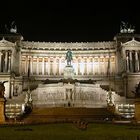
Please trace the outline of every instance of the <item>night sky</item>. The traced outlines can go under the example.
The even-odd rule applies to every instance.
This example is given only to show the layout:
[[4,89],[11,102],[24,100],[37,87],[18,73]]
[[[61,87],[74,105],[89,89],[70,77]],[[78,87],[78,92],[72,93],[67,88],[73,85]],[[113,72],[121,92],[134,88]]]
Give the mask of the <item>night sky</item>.
[[130,24],[135,26],[136,33],[140,33],[140,9],[134,1],[130,3],[122,3],[117,1],[113,1],[113,3],[104,3],[100,2],[96,3],[92,3],[87,1],[78,3],[65,1],[65,2],[35,2],[35,1],[31,3],[27,2],[17,1],[17,3],[11,2],[6,2],[1,5],[0,12],[1,16],[0,25],[0,30],[2,34],[4,25],[10,26],[12,21],[15,21],[16,25],[17,25],[18,33],[23,34],[24,40],[35,41],[48,41],[53,42],[51,41],[60,42],[78,42],[83,41],[81,42],[94,41],[108,41],[108,40],[112,41],[114,36],[119,33],[121,20],[127,22]]

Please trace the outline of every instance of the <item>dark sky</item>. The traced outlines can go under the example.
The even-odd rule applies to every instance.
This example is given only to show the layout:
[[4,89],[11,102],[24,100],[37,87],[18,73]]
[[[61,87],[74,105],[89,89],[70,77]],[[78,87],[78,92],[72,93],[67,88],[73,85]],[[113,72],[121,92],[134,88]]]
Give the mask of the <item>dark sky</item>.
[[40,2],[35,2],[30,3],[19,1],[17,3],[11,2],[5,2],[0,10],[1,18],[0,22],[0,26],[2,29],[6,23],[9,27],[13,20],[15,21],[18,29],[18,33],[22,33],[24,40],[39,41],[66,41],[70,42],[89,41],[104,41],[113,40],[114,35],[119,32],[120,24],[121,21],[129,22],[130,24],[134,25],[136,29],[136,33],[140,33],[140,9],[134,1],[130,3],[129,2],[125,3],[118,2],[113,0],[113,3],[110,2],[108,3],[99,2],[93,3],[87,1],[78,3],[74,2],[69,2],[65,0],[65,2],[53,2],[47,1],[43,2],[39,1]]

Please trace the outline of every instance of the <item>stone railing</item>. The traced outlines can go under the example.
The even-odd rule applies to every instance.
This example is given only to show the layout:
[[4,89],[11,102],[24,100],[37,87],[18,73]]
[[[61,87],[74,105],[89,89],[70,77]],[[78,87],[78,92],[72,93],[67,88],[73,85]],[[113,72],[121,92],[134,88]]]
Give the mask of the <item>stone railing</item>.
[[5,107],[5,114],[6,118],[10,119],[14,119],[19,118],[24,114],[25,108],[25,104],[6,104]]
[[116,104],[115,106],[115,110],[116,114],[117,114],[123,117],[124,118],[129,119],[134,118],[135,114],[135,104]]

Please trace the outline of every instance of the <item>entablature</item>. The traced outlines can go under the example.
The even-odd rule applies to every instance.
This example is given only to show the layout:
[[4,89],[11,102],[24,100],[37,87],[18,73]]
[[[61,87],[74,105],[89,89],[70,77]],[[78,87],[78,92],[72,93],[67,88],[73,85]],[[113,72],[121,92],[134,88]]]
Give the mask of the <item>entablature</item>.
[[78,51],[81,50],[102,50],[115,49],[115,42],[85,42],[87,43],[83,42],[76,42],[66,43],[68,42],[63,43],[59,42],[61,43],[55,42],[32,42],[24,41],[21,43],[22,49],[40,50],[64,50],[64,51],[69,49],[72,50]]

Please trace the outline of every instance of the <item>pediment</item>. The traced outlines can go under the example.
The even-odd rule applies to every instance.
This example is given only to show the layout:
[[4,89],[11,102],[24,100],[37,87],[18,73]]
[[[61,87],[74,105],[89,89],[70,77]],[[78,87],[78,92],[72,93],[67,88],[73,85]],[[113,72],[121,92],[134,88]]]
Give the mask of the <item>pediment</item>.
[[134,37],[133,39],[127,42],[123,43],[122,42],[122,46],[127,46],[125,47],[129,46],[128,47],[140,46],[140,42],[135,40]]
[[6,40],[3,38],[4,39],[0,40],[0,47],[5,47],[8,46],[6,47],[12,46],[16,45],[15,44],[11,42]]

